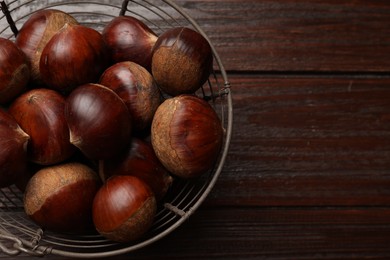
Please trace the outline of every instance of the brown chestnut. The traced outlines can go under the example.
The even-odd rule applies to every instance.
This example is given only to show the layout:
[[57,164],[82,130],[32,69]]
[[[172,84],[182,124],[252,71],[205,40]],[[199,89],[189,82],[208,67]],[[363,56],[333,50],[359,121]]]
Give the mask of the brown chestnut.
[[106,68],[108,64],[108,55],[106,46],[99,32],[86,26],[70,24],[65,24],[63,28],[58,31],[50,40],[43,49],[39,64],[42,80],[48,87],[65,93],[69,92],[78,86],[83,84],[97,82],[101,74]]
[[32,82],[38,85],[42,84],[39,68],[40,57],[43,49],[54,34],[58,32],[66,23],[71,24],[78,24],[75,18],[69,14],[59,10],[53,9],[42,9],[32,14],[23,25],[19,31],[16,37],[15,43],[26,55],[31,65],[31,76]]
[[27,144],[29,137],[20,127],[12,116],[7,112],[2,109],[0,109],[0,179],[0,188],[8,186],[12,184],[26,171],[27,167]]
[[207,80],[212,70],[213,57],[211,48],[207,40],[198,32],[186,27],[177,27],[168,30],[159,36],[153,49],[152,62],[152,75],[163,92],[173,96],[181,94],[191,94],[201,87]]
[[152,190],[157,200],[160,201],[165,195],[171,185],[173,179],[168,172],[163,166],[156,156],[150,144],[138,138],[133,138],[129,150],[122,155],[110,160],[101,161],[99,172],[103,180],[104,180],[114,175],[129,175],[137,177],[146,183]]
[[112,19],[105,27],[102,33],[104,41],[105,41],[109,49],[111,59],[113,63],[124,61],[132,61],[144,67],[150,71],[152,49],[157,39],[157,35],[144,23],[135,17],[129,16],[119,16]]
[[33,89],[19,96],[11,105],[9,109],[10,114],[13,116],[20,126],[30,137],[30,141],[27,148],[28,156],[29,160],[35,163],[43,165],[49,165],[61,162],[69,158],[75,152],[75,147],[69,141],[69,132],[64,113],[65,105],[65,98],[57,92],[49,89],[40,88],[38,89]]
[[93,228],[92,215],[92,204],[96,193],[101,185],[99,177],[91,168],[79,163],[67,163],[43,168],[33,175],[27,185],[24,196],[24,208],[27,215],[36,223],[43,228],[50,230],[71,233],[78,233]]
[[204,100],[198,97],[190,95],[181,95],[166,100],[161,104],[157,110],[152,123],[151,132],[151,140],[155,153],[164,166],[173,174],[183,178],[197,177],[204,173],[212,167],[218,156],[221,148],[223,135],[223,129],[219,117],[210,105]]
[[125,103],[132,116],[132,120],[134,133],[140,133],[150,127],[154,114],[161,101],[161,94],[151,74],[144,68],[136,63],[127,61],[128,62],[120,62],[109,67],[101,76],[99,83],[111,89],[119,95]]
[[0,104],[7,104],[9,103],[20,94],[25,91],[28,82],[30,78],[30,66],[26,56],[20,48],[16,46],[16,44],[10,40],[0,37]]
[[70,132],[70,142],[79,148],[88,158],[96,160],[112,158],[123,151],[129,146],[131,139],[131,119],[130,114],[125,104],[115,92],[108,88],[102,85],[89,83],[78,87],[70,93],[66,102],[65,113],[66,119]]
[[98,191],[93,202],[93,207],[92,212],[94,225],[99,233],[108,239],[119,242],[131,242],[141,237],[152,225],[156,212],[156,201],[154,196],[149,187],[142,181],[136,177],[132,176],[121,176],[117,175],[108,179]]

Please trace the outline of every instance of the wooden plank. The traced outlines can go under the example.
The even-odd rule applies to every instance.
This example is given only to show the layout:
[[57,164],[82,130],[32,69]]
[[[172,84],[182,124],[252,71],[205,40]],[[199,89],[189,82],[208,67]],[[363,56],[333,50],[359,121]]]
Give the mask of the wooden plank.
[[344,0],[340,1],[282,0],[251,1],[247,0],[221,0],[217,1],[201,0],[181,0],[176,2],[186,10],[197,21],[210,37],[228,70],[243,71],[312,71],[335,72],[339,71],[360,72],[390,72],[390,1],[352,1]]
[[390,257],[390,249],[388,245],[388,235],[390,231],[390,211],[386,209],[367,209],[363,208],[339,209],[321,209],[309,208],[305,209],[289,208],[276,209],[264,208],[203,208],[193,216],[181,227],[177,231],[164,239],[149,247],[130,254],[137,259],[151,259],[161,257],[172,259],[184,258],[189,259],[211,258],[216,259],[257,259],[267,257],[274,259],[349,259],[368,257],[379,259]]
[[209,203],[221,205],[254,205],[259,206],[274,205],[390,205],[390,79],[346,77],[335,78],[321,77],[280,77],[229,75],[232,85],[234,117],[233,132],[229,153],[224,169],[212,193]]

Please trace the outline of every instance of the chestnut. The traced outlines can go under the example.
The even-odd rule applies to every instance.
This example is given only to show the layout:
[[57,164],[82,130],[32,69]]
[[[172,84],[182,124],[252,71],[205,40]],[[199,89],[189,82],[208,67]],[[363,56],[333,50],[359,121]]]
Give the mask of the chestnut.
[[133,62],[126,61],[124,62],[119,62],[105,70],[100,79],[99,83],[111,89],[118,94],[125,103],[132,116],[132,122],[134,133],[140,134],[150,127],[154,114],[162,99],[160,91],[155,83],[151,74],[143,67]]
[[156,156],[150,144],[138,138],[133,138],[130,147],[127,152],[113,159],[101,161],[99,172],[103,180],[105,180],[111,176],[116,175],[129,175],[137,177],[146,183],[150,187],[158,201],[160,201],[165,195],[172,183],[173,179],[167,170],[163,166]]
[[176,27],[168,30],[159,36],[153,48],[152,61],[152,74],[162,91],[172,96],[183,94],[191,94],[201,87],[207,80],[212,70],[213,56],[211,47],[207,40],[198,32],[186,27]]
[[32,162],[43,165],[49,165],[61,162],[69,158],[73,154],[76,149],[69,141],[69,132],[67,124],[65,120],[65,98],[60,94],[53,90],[42,88],[38,88],[27,91],[17,98],[9,107],[9,112],[15,119],[23,130],[31,137],[27,147],[28,159]]
[[157,205],[155,197],[148,186],[138,178],[133,176],[121,176],[117,175],[108,179],[98,191],[93,202],[92,214],[95,227],[98,232],[105,237],[113,241],[122,242],[131,242],[141,237],[150,228],[153,223],[156,212]]
[[27,144],[29,137],[20,127],[15,120],[9,113],[2,109],[0,109],[0,179],[0,188],[8,186],[15,183],[19,179],[21,175],[23,175],[27,168]]
[[16,44],[10,40],[0,37],[0,100],[0,104],[8,104],[15,98],[23,92],[25,91],[28,82],[30,78],[30,66],[26,56],[20,48],[16,46]]
[[49,166],[42,169],[35,173],[31,178],[26,187],[24,195],[24,210],[29,217],[42,228],[58,232],[77,233],[93,228],[92,215],[92,204],[96,193],[101,185],[99,177],[91,168],[79,163],[66,163],[53,166]]
[[66,23],[71,24],[78,24],[77,20],[69,14],[56,9],[43,9],[33,13],[26,21],[21,28],[18,33],[15,40],[16,45],[25,53],[31,65],[31,82],[37,86],[41,86],[42,83],[39,68],[39,63],[43,48],[44,48],[53,35],[59,31]]
[[184,178],[188,178],[197,177],[209,170],[215,162],[219,154],[222,145],[223,131],[222,125],[218,116],[212,107],[204,100],[198,97],[191,95],[180,95],[166,100],[160,105],[155,114],[151,128],[151,142],[154,150],[157,156],[164,166],[174,175]]
[[39,67],[43,81],[48,87],[64,93],[68,93],[79,85],[97,82],[101,74],[106,68],[108,64],[108,57],[107,48],[99,32],[86,26],[70,24],[65,24],[50,40],[43,49],[40,60]]
[[105,86],[98,84],[89,83],[80,86],[71,92],[66,101],[65,112],[66,121],[68,125],[70,133],[70,142],[80,149],[84,155],[91,159],[96,160],[112,158],[126,149],[130,143],[131,139],[131,119],[130,114],[125,104],[115,92]]
[[144,23],[135,17],[129,16],[119,16],[112,19],[105,27],[102,33],[103,38],[108,47],[111,59],[113,63],[124,61],[132,61],[144,67],[150,71],[152,51],[152,49],[157,39],[157,35]]

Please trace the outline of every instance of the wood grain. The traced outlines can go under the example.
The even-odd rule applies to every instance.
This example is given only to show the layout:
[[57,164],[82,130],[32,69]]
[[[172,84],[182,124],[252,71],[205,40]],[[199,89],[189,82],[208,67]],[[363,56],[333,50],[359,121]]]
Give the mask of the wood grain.
[[356,72],[390,72],[390,2],[386,1],[350,1],[346,0],[338,1],[329,0],[323,1],[299,0],[288,0],[284,1],[276,0],[257,1],[243,0],[220,0],[216,1],[196,0],[182,0],[176,2],[181,6],[197,21],[210,37],[228,70],[241,71],[276,71],[337,72],[341,71]]
[[390,201],[390,96],[389,79],[349,77],[279,77],[231,75],[230,79],[232,84],[234,115],[233,135],[226,165],[210,202],[214,204],[233,205],[281,206],[286,205],[389,205]]
[[283,210],[271,208],[209,208],[199,211],[184,225],[176,232],[147,249],[131,254],[135,259],[150,259],[162,257],[166,259],[177,259],[181,258],[192,259],[261,259],[265,258],[278,259],[346,259],[367,258],[384,259],[390,256],[390,249],[388,245],[388,234],[390,230],[390,213],[388,209],[380,208],[375,209],[361,208],[339,209],[341,208],[291,208]]

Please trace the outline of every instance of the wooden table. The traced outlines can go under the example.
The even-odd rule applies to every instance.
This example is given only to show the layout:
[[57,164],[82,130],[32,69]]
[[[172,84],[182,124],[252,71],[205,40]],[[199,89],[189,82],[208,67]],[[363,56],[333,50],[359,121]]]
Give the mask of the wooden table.
[[[231,83],[234,111],[233,133],[227,161],[215,187],[199,210],[177,230],[158,242],[138,251],[114,259],[263,259],[390,259],[390,1],[306,0],[178,0],[179,4],[196,20],[210,37],[222,59]],[[48,255],[47,259],[60,259]]]

